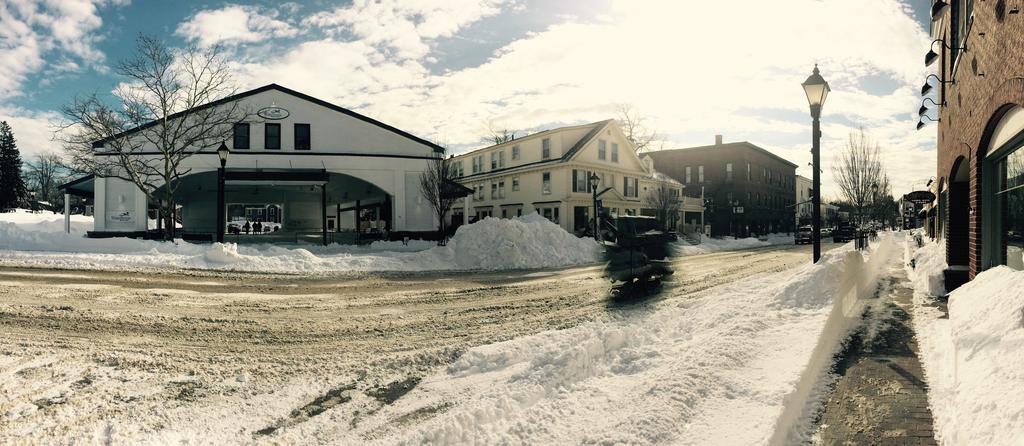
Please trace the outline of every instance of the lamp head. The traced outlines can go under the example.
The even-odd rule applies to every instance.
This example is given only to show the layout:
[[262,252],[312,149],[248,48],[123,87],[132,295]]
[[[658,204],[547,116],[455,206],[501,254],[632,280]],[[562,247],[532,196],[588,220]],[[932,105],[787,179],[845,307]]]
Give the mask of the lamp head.
[[226,163],[227,158],[230,151],[229,150],[223,141],[217,150],[217,153],[221,163],[222,168]]
[[917,130],[919,130],[923,128],[925,124],[924,123],[923,121],[919,121],[916,127]]
[[921,88],[921,94],[922,96],[926,95],[932,90],[932,86],[926,81],[924,84]]
[[821,107],[824,103],[828,94],[830,91],[830,87],[820,74],[816,63],[812,73],[802,85],[808,100],[809,105],[813,108],[816,107]]
[[931,9],[931,17],[933,21],[937,19],[948,5],[947,1],[941,0],[936,0]]
[[919,109],[919,116],[922,115],[924,115],[927,111],[928,110],[926,106],[922,105]]
[[595,174],[597,173],[592,173],[590,177],[589,178],[589,182],[592,189],[596,189],[597,188],[600,181],[600,177]]
[[938,55],[934,50],[930,49],[928,53],[926,55],[924,60],[925,64],[926,67],[931,66],[935,61],[938,57]]

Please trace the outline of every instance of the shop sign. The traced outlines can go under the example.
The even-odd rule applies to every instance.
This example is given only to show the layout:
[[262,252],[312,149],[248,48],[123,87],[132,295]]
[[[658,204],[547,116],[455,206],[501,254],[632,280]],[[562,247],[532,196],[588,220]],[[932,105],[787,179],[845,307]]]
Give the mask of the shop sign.
[[108,220],[116,222],[132,222],[133,218],[131,212],[127,210],[119,210],[117,211],[110,211],[108,214]]
[[935,200],[935,196],[932,192],[928,191],[912,191],[904,196],[905,200],[915,203],[929,203]]
[[265,119],[272,120],[279,120],[287,118],[290,114],[289,111],[281,107],[274,106],[261,108],[257,111],[257,115]]

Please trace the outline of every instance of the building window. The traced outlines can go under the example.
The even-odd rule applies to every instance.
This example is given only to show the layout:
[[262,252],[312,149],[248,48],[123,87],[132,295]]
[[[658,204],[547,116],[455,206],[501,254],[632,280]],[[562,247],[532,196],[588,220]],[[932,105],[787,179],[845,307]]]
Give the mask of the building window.
[[294,146],[295,150],[311,150],[311,143],[310,124],[298,124],[294,124]]
[[520,189],[519,181],[519,177],[513,177],[512,180],[512,191],[519,191]]
[[499,155],[499,168],[504,168],[505,166],[505,152],[500,150]]
[[691,167],[686,165],[685,170],[685,182],[689,185],[692,181],[691,171]]
[[491,170],[494,170],[498,168],[498,156],[497,158],[498,153],[493,151],[490,155],[491,161]]
[[750,163],[746,163],[746,180],[749,182],[751,179],[751,168]]
[[505,182],[503,181],[499,181],[498,186],[498,197],[501,198],[505,198]]
[[1024,145],[1017,148],[1004,157],[995,161],[994,165],[996,172],[996,182],[992,221],[990,225],[991,239],[995,241],[998,264],[1002,264],[1016,270],[1024,270]]
[[250,123],[235,123],[233,130],[233,149],[240,150],[246,150],[250,148]]
[[456,163],[455,164],[455,170],[456,176],[460,178],[464,176],[463,161],[461,160]]
[[513,146],[512,149],[512,154],[511,156],[512,160],[518,160],[520,157],[520,150],[519,146]]
[[550,172],[544,172],[542,175],[542,194],[551,194],[551,176]]
[[702,165],[698,166],[698,182],[703,184],[704,180],[704,167],[705,166]]
[[733,179],[733,167],[732,163],[727,163],[726,166],[726,181],[732,181]]
[[498,187],[497,189],[498,184],[496,183],[490,183],[491,188],[491,192],[490,197],[493,200],[499,198],[498,195]]
[[573,177],[573,181],[572,192],[590,192],[589,187],[589,178],[592,172],[574,169],[573,169],[572,173]]
[[618,144],[616,143],[612,143],[611,146],[611,161],[614,162],[618,162]]
[[973,8],[973,0],[954,0],[950,2],[951,12],[951,33],[950,66],[955,69],[958,56],[961,48],[963,48],[966,41],[971,24]]
[[281,147],[280,128],[280,124],[275,123],[273,124],[267,123],[269,124],[265,124],[265,149],[270,150],[279,150]]
[[623,196],[628,197],[634,198],[638,197],[638,179],[636,178],[624,177],[624,183]]
[[547,159],[551,157],[551,149],[550,138],[544,138],[542,141],[542,158]]
[[604,160],[606,159],[606,155],[607,149],[605,140],[599,140],[598,145],[598,159],[600,160]]
[[476,185],[476,191],[475,198],[478,202],[479,201],[484,199],[484,188],[483,184],[480,184]]

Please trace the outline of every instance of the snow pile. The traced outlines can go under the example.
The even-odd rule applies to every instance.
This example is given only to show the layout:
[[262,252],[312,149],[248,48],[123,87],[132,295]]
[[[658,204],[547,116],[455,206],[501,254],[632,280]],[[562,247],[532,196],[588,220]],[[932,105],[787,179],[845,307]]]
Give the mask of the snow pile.
[[[935,420],[937,437],[942,445],[1017,445],[1024,436],[1024,355],[1019,351],[1024,342],[1024,271],[1015,271],[1003,265],[981,273],[971,281],[949,294],[948,314],[944,314],[933,301],[934,292],[932,280],[915,280],[914,324],[929,385],[929,400]],[[941,272],[945,253],[940,244],[930,243],[921,248],[908,238],[908,251],[918,260],[916,274],[923,277],[922,264],[934,266],[924,268],[928,275]]]
[[[388,432],[382,444],[761,444],[769,441],[788,402],[806,370],[833,309],[833,301],[847,273],[847,258],[861,256],[848,246],[826,253],[822,262],[774,274],[751,277],[698,297],[662,296],[663,302],[655,310],[614,313],[609,321],[598,321],[471,349],[442,372],[424,379],[413,391],[369,420]],[[390,421],[432,411],[439,407],[451,408],[412,427],[396,425]]]
[[235,263],[243,259],[238,253],[237,244],[231,243],[214,243],[206,252],[204,256],[207,261],[213,263],[219,263],[228,264]]
[[[151,268],[215,269],[252,272],[315,273],[346,271],[405,271],[534,268],[558,267],[601,261],[601,247],[591,239],[579,239],[542,217],[532,216],[509,220],[489,218],[477,223],[461,227],[447,246],[436,246],[436,242],[415,240],[406,244],[400,241],[377,241],[368,246],[335,245],[325,246],[305,244],[287,246],[263,244],[240,246],[234,243],[195,244],[177,240],[171,242],[149,241],[124,238],[92,239],[83,236],[91,226],[91,219],[80,219],[73,225],[71,234],[64,233],[62,215],[41,218],[36,214],[13,214],[0,214],[0,260],[8,265],[117,270]],[[15,216],[2,222],[4,215]]]
[[474,224],[461,226],[448,244],[455,262],[462,269],[512,269],[550,267],[597,262],[601,259],[601,247],[591,238],[579,238],[567,232],[553,222],[533,213],[526,216],[512,219],[487,218]]
[[794,237],[789,234],[769,234],[765,240],[753,237],[744,238],[724,237],[720,238],[702,237],[699,245],[691,245],[682,241],[675,243],[673,249],[676,256],[682,256],[704,254],[714,252],[740,250],[779,245],[794,244]]
[[922,248],[917,248],[912,234],[906,238],[905,260],[908,276],[913,283],[915,290],[920,290],[931,296],[941,296],[946,295],[943,271],[948,267],[945,258],[945,242],[936,243],[927,240]]

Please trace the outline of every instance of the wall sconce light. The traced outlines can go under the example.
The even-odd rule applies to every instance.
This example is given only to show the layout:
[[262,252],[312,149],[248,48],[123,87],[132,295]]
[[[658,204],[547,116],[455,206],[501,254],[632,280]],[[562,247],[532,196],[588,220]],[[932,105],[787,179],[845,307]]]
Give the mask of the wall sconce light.
[[921,89],[921,95],[923,96],[928,94],[932,89],[932,85],[928,83],[928,79],[933,77],[941,84],[950,83],[951,85],[955,81],[945,81],[941,80],[938,76],[934,74],[929,74],[926,78],[925,82]]
[[923,116],[928,110],[928,107],[924,105],[926,101],[929,101],[937,107],[941,106],[940,104],[936,103],[933,99],[929,98],[925,98],[922,102],[922,104],[920,108],[919,109],[919,116]]
[[926,115],[922,116],[921,115],[921,120],[919,120],[919,121],[916,128],[918,130],[922,129],[925,125],[924,119],[928,119],[929,121],[936,122],[940,122],[942,118],[938,119],[933,119],[930,117]]

